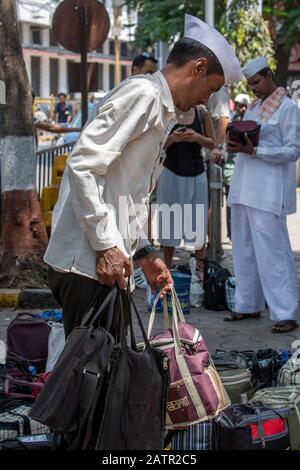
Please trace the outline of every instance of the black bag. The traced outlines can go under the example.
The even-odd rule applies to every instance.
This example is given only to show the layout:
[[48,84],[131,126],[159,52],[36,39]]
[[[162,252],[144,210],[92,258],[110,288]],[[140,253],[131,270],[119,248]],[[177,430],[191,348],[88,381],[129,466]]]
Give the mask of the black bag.
[[246,144],[245,133],[247,135],[255,147],[257,147],[259,142],[259,138],[260,130],[261,125],[257,122],[252,120],[244,120],[240,121],[233,121],[227,125],[227,131],[229,134],[229,140],[240,143],[240,144],[244,145]]
[[[32,418],[49,426],[57,432],[68,434],[68,441],[71,449],[82,449],[88,447],[92,434],[92,427],[96,404],[102,388],[107,367],[114,349],[115,340],[109,332],[112,323],[113,311],[117,294],[116,289],[112,289],[100,307],[95,299],[84,317],[80,326],[75,328],[68,337],[64,348],[49,378],[29,414]],[[98,319],[108,306],[107,329],[97,326]]]
[[254,378],[256,382],[255,385],[256,390],[263,388],[275,386],[277,382],[278,364],[278,352],[270,348],[266,349],[260,350],[257,352],[258,372]]
[[129,307],[130,318],[131,348],[127,344],[125,335],[124,314],[122,304],[120,310],[120,341],[115,347],[111,359],[107,379],[104,408],[95,448],[97,450],[163,450],[164,441],[167,395],[170,381],[169,374],[168,357],[163,351],[152,347],[149,342],[137,310],[131,298],[130,302],[133,307],[145,342],[145,349],[139,352],[135,339],[131,312]]
[[225,293],[225,282],[231,275],[230,271],[226,268],[222,268],[217,262],[206,260],[205,263],[204,287],[204,305],[206,309],[218,311],[223,310],[227,310],[227,305]]
[[288,407],[285,407],[273,409],[258,403],[256,404],[249,403],[244,405],[232,405],[220,413],[215,422],[216,427],[217,445],[217,450],[285,450],[290,448],[290,441],[288,423],[288,418],[290,411]]

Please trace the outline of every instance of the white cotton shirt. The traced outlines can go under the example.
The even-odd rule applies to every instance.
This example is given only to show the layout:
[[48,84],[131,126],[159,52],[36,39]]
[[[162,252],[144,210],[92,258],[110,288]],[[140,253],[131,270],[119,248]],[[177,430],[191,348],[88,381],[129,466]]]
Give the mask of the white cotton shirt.
[[161,72],[157,72],[153,75],[141,75],[130,77],[109,93],[101,102],[96,118],[86,125],[68,160],[61,184],[58,201],[53,213],[51,238],[44,258],[47,263],[57,270],[65,272],[72,272],[96,279],[96,252],[116,246],[127,256],[131,257],[136,251],[149,243],[142,228],[147,220],[149,195],[162,169],[162,150],[169,133],[176,122],[176,118],[173,100],[166,80]]
[[212,94],[208,101],[207,107],[211,115],[214,124],[215,130],[219,119],[222,117],[230,118],[230,97],[226,87],[222,86],[220,90]]
[[[273,213],[279,216],[283,213],[285,215],[296,212],[296,161],[300,155],[300,110],[290,98],[285,97],[279,107],[267,122],[261,124],[259,141],[256,159],[243,153],[237,154],[234,173],[230,189],[228,201],[228,205],[240,204]],[[261,100],[256,105],[245,113],[244,120],[254,120],[259,122],[259,109],[261,105]]]

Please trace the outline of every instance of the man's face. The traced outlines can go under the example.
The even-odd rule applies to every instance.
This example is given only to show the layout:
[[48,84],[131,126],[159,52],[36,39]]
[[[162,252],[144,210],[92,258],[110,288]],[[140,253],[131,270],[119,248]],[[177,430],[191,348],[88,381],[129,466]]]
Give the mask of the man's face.
[[269,95],[270,86],[272,82],[272,78],[271,73],[268,73],[265,78],[261,75],[257,74],[252,77],[248,79],[248,85],[251,90],[256,96],[259,99],[263,99]]
[[136,66],[134,66],[133,71],[133,75],[142,74],[154,74],[157,70],[157,64],[151,60],[146,60],[143,65],[143,66],[139,68]]
[[216,92],[224,85],[225,81],[223,75],[212,74],[206,75],[207,67],[207,59],[203,68],[199,61],[199,67],[194,64],[189,73],[189,76],[184,78],[182,82],[182,90],[180,93],[179,100],[176,106],[183,111],[187,111],[196,106],[202,104],[206,105],[212,93]]
[[239,116],[243,117],[247,109],[247,105],[245,104],[239,103],[235,103],[235,113]]
[[66,101],[66,97],[63,95],[59,95],[59,102],[61,103],[65,103]]

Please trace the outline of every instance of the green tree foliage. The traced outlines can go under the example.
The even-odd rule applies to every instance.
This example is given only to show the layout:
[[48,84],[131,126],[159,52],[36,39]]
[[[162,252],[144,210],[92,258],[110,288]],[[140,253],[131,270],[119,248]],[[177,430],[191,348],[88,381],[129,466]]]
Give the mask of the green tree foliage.
[[[185,13],[191,14],[200,18],[204,18],[204,0],[124,0],[129,8],[138,9],[139,13],[135,40],[136,46],[142,50],[153,46],[156,42],[161,41],[172,43],[178,36],[183,34],[184,26],[183,18]],[[226,4],[226,0],[220,0],[216,2],[216,23],[224,11]]]
[[300,5],[299,0],[287,0],[283,1],[265,0],[263,12],[265,17],[272,23],[271,26],[273,33],[273,37],[274,41],[283,46],[286,51],[289,51],[296,43],[300,42]]
[[[251,59],[258,56],[267,56],[270,67],[274,70],[276,64],[274,58],[274,52],[272,40],[268,26],[268,22],[263,19],[258,10],[258,4],[257,0],[233,0],[230,5],[227,11],[223,16],[220,25],[220,30],[224,35],[232,46],[242,66]],[[239,93],[244,93],[249,92],[245,79],[234,88],[234,94]]]

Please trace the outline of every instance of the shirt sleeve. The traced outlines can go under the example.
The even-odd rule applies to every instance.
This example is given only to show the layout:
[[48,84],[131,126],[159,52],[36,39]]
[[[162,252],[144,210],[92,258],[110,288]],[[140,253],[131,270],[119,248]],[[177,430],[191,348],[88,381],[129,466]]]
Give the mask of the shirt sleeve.
[[[117,158],[122,158],[122,152],[127,143],[135,139],[155,124],[159,104],[158,93],[151,82],[146,79],[127,80],[123,85],[113,91],[99,109],[99,113],[95,119],[85,127],[75,148],[68,161],[68,170],[73,208],[81,228],[85,233],[93,249],[99,251],[117,246],[126,254],[130,256],[125,250],[124,242],[118,229],[114,208],[105,202],[104,192],[107,171]],[[119,192],[117,186],[114,191]]]
[[228,93],[226,89],[223,86],[223,88],[214,94],[212,98],[208,103],[208,108],[211,114],[212,118],[216,121],[220,119],[222,117],[230,118],[230,98]]
[[287,106],[280,116],[279,128],[282,138],[282,146],[278,147],[274,146],[267,147],[259,146],[257,148],[256,157],[273,164],[282,164],[290,162],[296,162],[300,155],[300,109],[295,105]]

